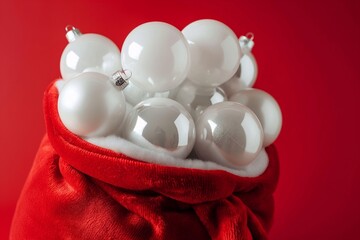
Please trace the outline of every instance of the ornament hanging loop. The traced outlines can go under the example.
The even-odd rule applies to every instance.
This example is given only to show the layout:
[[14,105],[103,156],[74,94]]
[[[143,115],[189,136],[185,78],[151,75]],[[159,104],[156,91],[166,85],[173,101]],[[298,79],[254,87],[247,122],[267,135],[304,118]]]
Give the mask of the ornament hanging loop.
[[72,42],[76,40],[76,38],[77,38],[82,35],[82,34],[79,29],[78,29],[75,27],[71,25],[67,25],[65,28],[66,34],[66,36],[65,34],[67,40],[69,41],[67,42]]
[[252,32],[248,32],[245,36],[251,41],[255,40],[254,39],[254,34]]
[[116,87],[122,90],[126,88],[127,87],[129,83],[128,79],[130,79],[132,75],[131,71],[127,70],[121,70],[116,72],[111,76],[111,78],[110,79],[115,87]]
[[240,37],[239,40],[241,51],[244,54],[251,52],[252,49],[254,45],[254,34],[251,32],[249,32],[245,35]]

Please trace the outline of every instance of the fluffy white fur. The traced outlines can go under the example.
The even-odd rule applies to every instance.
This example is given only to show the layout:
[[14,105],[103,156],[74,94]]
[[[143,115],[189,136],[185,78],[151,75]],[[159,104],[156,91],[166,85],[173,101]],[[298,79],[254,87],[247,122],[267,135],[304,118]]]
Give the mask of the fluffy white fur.
[[[267,168],[269,161],[266,151],[263,149],[255,160],[249,164],[241,168],[235,169],[220,165],[213,162],[196,159],[182,159],[173,157],[165,153],[147,149],[134,144],[118,136],[112,135],[111,136],[87,138],[83,139],[95,145],[112,150],[116,152],[122,153],[130,157],[141,161],[168,166],[207,170],[222,170],[243,177],[255,177],[261,175]],[[55,83],[59,91],[61,90],[64,81],[59,80]]]
[[173,157],[165,153],[161,152],[156,152],[152,150],[146,149],[132,143],[120,137],[112,135],[113,136],[101,137],[97,137],[85,139],[87,141],[95,145],[112,150],[116,152],[122,153],[130,157],[146,162],[158,164],[167,166],[171,166],[185,168],[201,169],[206,170],[223,170],[239,176],[248,177],[253,177],[261,175],[264,172],[268,165],[268,158],[267,154],[264,149],[263,149],[255,160],[246,166],[242,168],[236,169],[229,168],[218,164],[213,162],[205,161],[197,159],[182,159]]

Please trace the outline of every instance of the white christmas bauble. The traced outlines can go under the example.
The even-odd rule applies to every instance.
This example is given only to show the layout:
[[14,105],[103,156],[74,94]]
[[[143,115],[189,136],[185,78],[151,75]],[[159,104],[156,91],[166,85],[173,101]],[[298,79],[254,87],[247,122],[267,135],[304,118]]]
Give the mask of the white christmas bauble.
[[180,104],[173,100],[165,98],[151,98],[141,102],[135,106],[133,111],[128,114],[124,128],[123,137],[140,146],[160,152],[164,152],[178,158],[185,158],[192,150],[195,140],[195,128],[194,123],[190,115]]
[[84,72],[96,72],[111,76],[115,72],[122,69],[120,51],[116,45],[109,39],[99,34],[81,34],[77,35],[72,35],[73,37],[69,39],[69,43],[65,48],[61,56],[60,65],[60,69],[62,77],[65,80],[75,77],[78,74]]
[[189,50],[187,42],[179,30],[173,26],[162,22],[148,22],[137,27],[127,36],[122,47],[122,54],[121,59],[123,68],[132,71],[132,77],[131,81],[146,92],[161,92],[176,88],[186,77],[188,73],[190,64],[189,59]]
[[195,150],[200,159],[216,162],[223,165],[234,168],[240,168],[248,164],[254,160],[262,149],[263,139],[263,131],[260,123],[255,114],[250,109],[243,105],[238,103],[225,101],[208,107],[199,118],[196,123],[196,137]]
[[221,87],[229,97],[236,93],[242,89],[247,88],[249,88],[253,86],[256,80],[258,72],[258,69],[256,61],[252,53],[248,51],[248,53],[242,55],[242,57],[240,61],[240,65],[237,71],[233,77],[229,80],[223,84],[222,83]]
[[124,90],[124,94],[127,102],[134,106],[145,99],[153,97],[154,94],[149,92],[147,92],[143,89],[135,85],[132,81],[132,78],[129,82],[129,84]]
[[147,92],[133,83],[131,79],[128,86],[124,89],[124,94],[127,102],[130,104],[134,106],[142,101],[147,99],[150,98],[158,97],[163,98],[171,98],[173,94],[173,90],[169,90],[164,92]]
[[221,88],[215,87],[217,88],[207,87],[209,88],[204,87],[200,87],[196,85],[189,81],[185,81],[178,89],[175,99],[178,102],[183,105],[186,110],[190,113],[195,121],[203,112],[206,108],[217,103],[222,102],[227,100],[227,96]]
[[279,134],[282,126],[282,115],[281,110],[278,104],[274,98],[269,94],[264,91],[257,89],[250,89],[241,90],[230,98],[231,101],[237,102],[247,106],[256,114],[262,125],[264,132],[264,147],[268,146],[275,141]]
[[126,109],[124,115],[123,120],[120,125],[119,124],[114,133],[114,134],[118,136],[122,136],[123,134],[124,128],[125,130],[126,119],[130,113],[133,109],[134,108],[133,105],[132,105],[127,102],[126,103]]
[[190,70],[188,75],[188,79],[201,86],[208,86],[216,87],[230,79],[236,72],[239,66],[241,54],[238,39],[234,32],[224,24],[215,20],[206,19],[196,21],[185,27],[182,31],[190,46],[191,65]]
[[122,91],[114,86],[107,76],[99,73],[87,72],[78,75],[74,78],[68,80],[61,89],[58,100],[58,110],[60,118],[66,128],[75,134],[83,137],[104,136],[111,133],[122,123],[126,110],[125,99]]

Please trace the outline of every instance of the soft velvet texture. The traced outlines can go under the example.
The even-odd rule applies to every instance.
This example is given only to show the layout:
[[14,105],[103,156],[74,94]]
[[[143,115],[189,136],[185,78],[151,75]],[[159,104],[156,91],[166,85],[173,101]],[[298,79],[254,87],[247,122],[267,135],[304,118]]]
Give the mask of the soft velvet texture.
[[206,170],[165,166],[134,159],[113,151],[93,145],[69,132],[62,124],[57,113],[57,104],[58,92],[53,82],[45,93],[44,106],[47,133],[41,144],[17,205],[10,234],[10,239],[142,239],[226,239],[230,240],[241,239],[267,239],[267,233],[271,227],[274,205],[272,195],[277,183],[279,172],[278,158],[275,147],[271,146],[266,149],[269,157],[269,165],[265,172],[257,177],[241,177],[222,170]]

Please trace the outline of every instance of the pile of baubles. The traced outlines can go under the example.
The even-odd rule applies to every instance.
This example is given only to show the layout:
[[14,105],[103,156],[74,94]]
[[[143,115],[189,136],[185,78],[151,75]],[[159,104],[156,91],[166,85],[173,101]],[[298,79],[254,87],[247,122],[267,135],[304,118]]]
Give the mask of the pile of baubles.
[[253,34],[248,34],[238,39],[234,32],[226,25],[216,20],[205,19],[192,22],[181,31],[169,24],[162,22],[148,22],[137,27],[130,32],[124,41],[121,52],[111,40],[99,34],[82,34],[76,27],[66,26],[68,44],[61,55],[60,68],[63,81],[58,100],[58,109],[60,118],[66,128],[82,138],[116,135],[145,148],[168,154],[177,158],[185,159],[189,156],[206,161],[212,161],[230,168],[239,169],[254,161],[263,148],[273,143],[279,135],[282,124],[282,115],[278,104],[272,96],[261,90],[252,88],[257,77],[257,63],[251,51],[254,45]]

